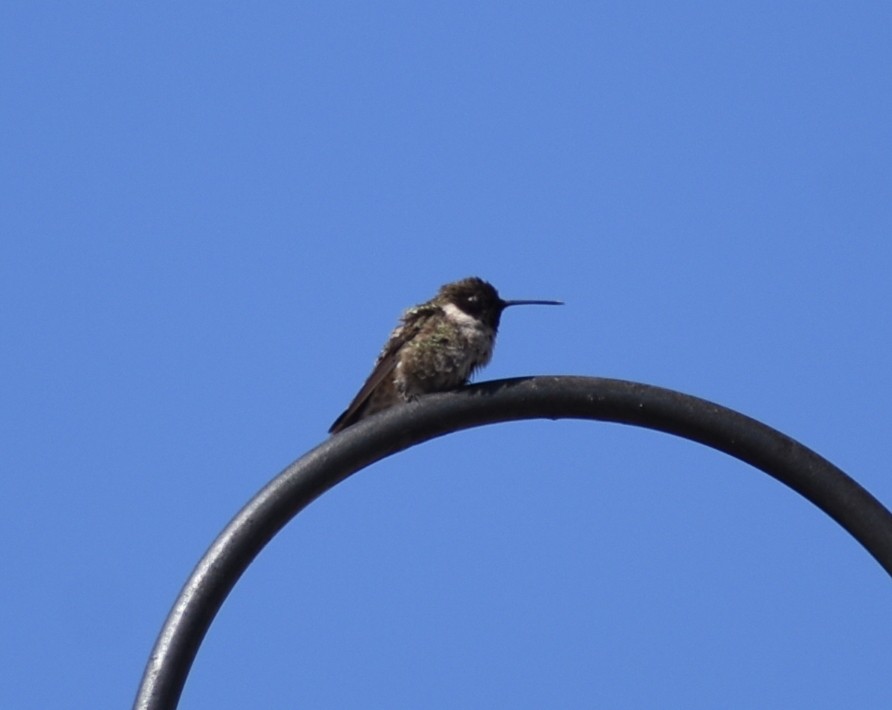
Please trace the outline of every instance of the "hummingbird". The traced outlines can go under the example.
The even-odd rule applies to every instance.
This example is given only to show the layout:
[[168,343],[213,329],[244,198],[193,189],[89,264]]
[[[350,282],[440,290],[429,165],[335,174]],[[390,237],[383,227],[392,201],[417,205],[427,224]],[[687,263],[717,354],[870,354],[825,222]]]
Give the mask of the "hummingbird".
[[473,373],[490,361],[501,316],[506,307],[520,305],[562,305],[561,301],[539,300],[503,300],[491,284],[477,277],[471,277],[443,285],[432,299],[406,310],[384,346],[369,377],[347,408],[333,423],[328,432],[337,433],[366,417],[395,405],[413,400],[423,394],[444,391],[466,384]]

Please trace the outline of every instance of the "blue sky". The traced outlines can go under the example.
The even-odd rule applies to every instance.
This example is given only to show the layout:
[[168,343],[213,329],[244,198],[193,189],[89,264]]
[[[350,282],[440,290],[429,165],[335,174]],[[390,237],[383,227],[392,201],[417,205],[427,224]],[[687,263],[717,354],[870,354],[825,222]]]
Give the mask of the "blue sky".
[[[509,310],[486,379],[533,374],[579,374],[637,380],[712,399],[782,430],[841,466],[885,503],[892,503],[889,352],[892,255],[892,12],[886,3],[438,3],[71,4],[7,3],[0,10],[0,180],[0,368],[2,623],[0,706],[10,708],[127,707],[167,610],[195,562],[232,515],[271,477],[318,442],[361,384],[401,309],[430,297],[443,282],[475,274],[491,280],[506,298],[560,298],[566,307]],[[310,506],[268,546],[229,597],[198,655],[181,708],[503,707],[882,708],[892,703],[892,585],[877,563],[825,515],[764,474],[706,448],[652,432],[599,423],[536,421],[481,428],[425,444],[362,471]]]

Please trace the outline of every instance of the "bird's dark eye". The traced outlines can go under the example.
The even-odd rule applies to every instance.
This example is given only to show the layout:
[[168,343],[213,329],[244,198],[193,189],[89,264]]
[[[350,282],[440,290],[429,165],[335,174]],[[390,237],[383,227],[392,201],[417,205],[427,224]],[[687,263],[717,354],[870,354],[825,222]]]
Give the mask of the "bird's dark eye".
[[461,307],[465,312],[476,316],[484,309],[484,298],[479,294],[468,294],[461,299]]

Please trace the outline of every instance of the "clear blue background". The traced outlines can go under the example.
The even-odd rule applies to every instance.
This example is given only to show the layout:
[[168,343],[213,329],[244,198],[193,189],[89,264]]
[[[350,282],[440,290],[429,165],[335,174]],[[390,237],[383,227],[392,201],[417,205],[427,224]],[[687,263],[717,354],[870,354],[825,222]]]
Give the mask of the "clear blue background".
[[[880,2],[478,3],[5,3],[0,10],[0,236],[0,395],[2,399],[0,707],[22,709],[128,707],[162,620],[194,563],[233,513],[274,474],[325,438],[327,427],[357,390],[402,309],[432,296],[439,284],[475,273],[492,281],[506,298],[561,298],[567,306],[507,312],[489,378],[534,374],[587,374],[648,382],[711,399],[780,428],[844,468],[885,503],[892,503],[890,401],[892,165],[892,9]],[[507,707],[884,708],[892,706],[892,584],[876,562],[828,517],[769,477],[714,451],[657,433],[608,424],[536,421],[473,430],[423,445],[364,470],[310,506],[266,548],[227,601],[201,648],[181,708]]]

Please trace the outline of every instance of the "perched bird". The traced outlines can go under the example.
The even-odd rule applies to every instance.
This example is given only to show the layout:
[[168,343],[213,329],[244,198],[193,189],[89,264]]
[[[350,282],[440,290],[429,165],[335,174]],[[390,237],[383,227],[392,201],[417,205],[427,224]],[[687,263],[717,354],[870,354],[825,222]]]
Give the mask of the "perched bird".
[[447,390],[466,384],[473,372],[490,362],[502,311],[509,306],[537,304],[544,305],[561,305],[560,301],[526,300],[502,300],[494,286],[479,278],[471,277],[442,286],[435,297],[404,312],[399,325],[394,329],[377,360],[372,372],[352,402],[330,427],[330,433],[336,433],[370,415],[400,403],[410,401],[423,394]]

